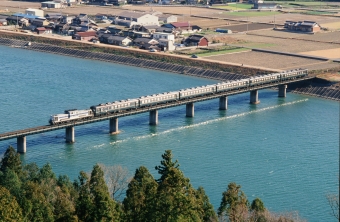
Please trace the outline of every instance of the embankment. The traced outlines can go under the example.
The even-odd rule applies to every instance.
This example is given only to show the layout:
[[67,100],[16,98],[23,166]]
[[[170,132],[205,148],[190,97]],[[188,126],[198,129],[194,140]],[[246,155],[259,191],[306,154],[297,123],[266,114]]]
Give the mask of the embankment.
[[146,68],[155,69],[172,72],[219,80],[223,80],[243,78],[245,76],[250,76],[269,73],[275,71],[273,70],[255,67],[247,67],[236,64],[219,63],[190,58],[187,56],[180,56],[167,53],[151,53],[146,51],[109,45],[97,45],[92,43],[46,37],[23,33],[18,32],[0,31],[0,44],[15,47],[22,47],[28,42],[33,43],[25,49],[27,49],[69,56],[81,57],[88,59],[99,60]]
[[308,81],[290,84],[288,87],[288,91],[292,92],[293,93],[302,94],[311,96],[316,97],[338,101],[340,101],[340,83],[335,83],[327,81],[322,79],[316,78],[313,79]]
[[[235,65],[214,62],[197,59],[193,59],[181,56],[176,56],[163,53],[151,53],[122,47],[100,46],[90,43],[85,43],[71,40],[55,39],[38,36],[12,32],[0,31],[0,45],[3,45],[25,49],[62,55],[94,60],[98,60],[151,69],[182,74],[204,78],[207,78],[221,81],[241,79],[250,76],[274,72],[274,70],[270,71],[252,67],[242,67]],[[305,83],[289,86],[291,92],[305,94],[340,101],[340,88],[332,85],[319,84],[309,82]],[[32,43],[28,46],[25,46],[28,42]]]

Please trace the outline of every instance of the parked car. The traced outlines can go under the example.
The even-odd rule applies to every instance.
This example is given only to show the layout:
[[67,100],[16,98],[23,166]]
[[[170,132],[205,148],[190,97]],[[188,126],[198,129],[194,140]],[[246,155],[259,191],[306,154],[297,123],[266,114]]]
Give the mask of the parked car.
[[194,54],[190,56],[192,57],[190,58],[198,58],[198,56]]
[[152,48],[148,51],[153,52],[157,52],[157,50]]

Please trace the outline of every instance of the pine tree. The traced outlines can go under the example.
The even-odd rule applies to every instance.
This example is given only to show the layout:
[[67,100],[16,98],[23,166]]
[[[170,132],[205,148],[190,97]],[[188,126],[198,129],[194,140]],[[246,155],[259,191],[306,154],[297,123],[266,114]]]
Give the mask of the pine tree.
[[248,212],[248,206],[249,204],[247,199],[245,195],[241,190],[241,186],[233,182],[228,185],[228,187],[227,191],[223,192],[223,194],[220,206],[218,210],[218,215],[222,217],[225,215],[228,216],[230,221],[232,222],[239,221],[243,221],[246,216],[247,218]]
[[128,185],[128,189],[126,193],[126,197],[123,202],[123,204],[125,215],[125,221],[130,222],[136,222],[153,221],[152,214],[153,209],[155,208],[153,200],[155,196],[157,189],[157,184],[155,180],[146,167],[142,166],[137,169],[133,178]]
[[218,221],[218,219],[213,207],[213,206],[210,202],[209,198],[206,194],[203,187],[199,187],[196,192],[196,196],[198,207],[197,211],[200,213],[200,217],[202,221],[209,222],[214,222]]
[[95,206],[94,206],[91,193],[90,194],[89,182],[88,177],[85,172],[81,171],[79,177],[78,175],[79,182],[75,182],[74,186],[78,192],[78,197],[76,201],[76,213],[80,221],[87,222],[92,222],[92,211],[93,211]]
[[157,180],[158,184],[157,194],[155,199],[156,205],[156,209],[154,217],[156,221],[200,221],[199,213],[195,210],[197,209],[195,194],[195,191],[192,187],[188,178],[185,177],[178,167],[179,167],[178,161],[172,162],[172,155],[171,150],[166,150],[162,157],[161,166],[157,166],[156,168],[161,176],[159,180]]
[[107,185],[105,184],[104,175],[104,174],[102,170],[98,164],[96,164],[93,168],[91,175],[91,178],[89,184],[90,192],[93,197],[93,203],[95,207],[93,209],[91,217],[93,222],[100,221],[112,221],[119,220],[120,215],[118,209],[119,209],[114,201],[110,196]]
[[17,202],[15,197],[9,193],[11,192],[4,187],[0,186],[0,221],[13,222],[22,222],[23,220],[22,212],[20,207]]
[[16,152],[13,147],[10,146],[6,151],[0,163],[0,171],[3,172],[7,169],[10,169],[14,171],[19,177],[22,173],[22,164],[20,158],[20,154],[16,153]]

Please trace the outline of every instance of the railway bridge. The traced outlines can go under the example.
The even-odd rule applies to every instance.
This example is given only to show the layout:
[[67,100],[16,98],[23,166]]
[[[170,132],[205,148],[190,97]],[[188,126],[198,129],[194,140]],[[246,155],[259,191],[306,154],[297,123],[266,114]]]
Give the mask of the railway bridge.
[[314,76],[308,75],[303,77],[272,83],[263,84],[250,87],[221,92],[215,92],[217,93],[202,96],[198,96],[191,98],[169,102],[165,104],[158,104],[146,107],[142,107],[135,109],[122,111],[118,113],[110,114],[103,116],[97,116],[84,120],[86,119],[77,120],[73,122],[62,123],[57,125],[47,125],[24,129],[0,134],[0,141],[17,138],[17,152],[22,153],[26,153],[26,136],[62,129],[66,129],[66,142],[71,143],[75,142],[75,126],[93,123],[95,122],[109,120],[110,133],[114,134],[118,133],[118,118],[126,116],[149,112],[149,121],[150,125],[158,125],[158,110],[177,106],[186,105],[186,117],[194,117],[194,103],[214,99],[219,98],[219,109],[223,110],[227,110],[227,97],[233,95],[250,92],[250,104],[257,104],[260,102],[258,96],[258,90],[275,87],[278,87],[278,97],[286,97],[286,89],[288,83],[296,82],[314,78]]

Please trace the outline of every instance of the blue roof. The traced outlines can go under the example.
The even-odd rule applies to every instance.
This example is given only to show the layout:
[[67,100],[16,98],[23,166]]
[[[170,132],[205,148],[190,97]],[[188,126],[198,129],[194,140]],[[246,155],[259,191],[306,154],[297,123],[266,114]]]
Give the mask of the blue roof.
[[[41,16],[37,16],[29,15],[21,13],[16,13],[12,15],[14,16],[23,17],[29,19],[35,19],[42,18]],[[45,18],[43,16],[44,20]]]

